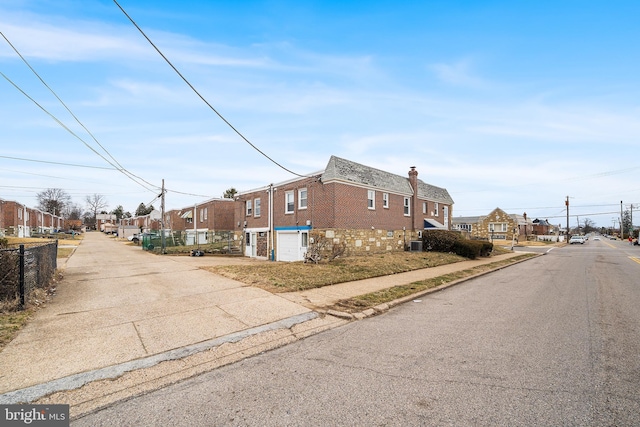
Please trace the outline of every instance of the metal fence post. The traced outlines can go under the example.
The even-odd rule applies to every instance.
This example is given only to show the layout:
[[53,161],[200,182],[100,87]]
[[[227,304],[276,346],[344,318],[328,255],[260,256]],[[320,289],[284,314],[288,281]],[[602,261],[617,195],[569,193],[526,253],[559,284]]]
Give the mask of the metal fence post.
[[25,308],[25,251],[24,246],[22,243],[19,247],[19,283],[20,301],[21,309],[24,310]]

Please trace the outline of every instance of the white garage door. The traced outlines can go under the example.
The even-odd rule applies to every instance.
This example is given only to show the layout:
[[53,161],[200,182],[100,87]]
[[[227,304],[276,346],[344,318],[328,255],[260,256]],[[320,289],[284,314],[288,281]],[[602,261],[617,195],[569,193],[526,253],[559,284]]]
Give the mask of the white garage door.
[[278,236],[277,261],[297,261],[301,260],[300,256],[299,241],[299,235],[297,232],[291,233],[282,232],[278,232]]

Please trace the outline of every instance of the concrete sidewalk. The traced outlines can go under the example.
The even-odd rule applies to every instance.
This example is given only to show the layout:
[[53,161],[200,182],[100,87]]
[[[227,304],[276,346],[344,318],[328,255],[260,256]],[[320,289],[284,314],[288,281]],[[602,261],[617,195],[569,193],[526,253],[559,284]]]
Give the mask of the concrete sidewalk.
[[57,294],[0,353],[0,394],[146,357],[296,317],[301,323],[318,315],[309,309],[263,290],[212,274],[199,268],[187,257],[161,257],[150,254],[137,247],[118,242],[99,232],[89,232],[63,268],[64,280],[58,285]]
[[[393,275],[286,294],[273,294],[203,270],[200,266],[228,263],[243,264],[262,262],[245,258],[192,257],[162,257],[151,254],[97,232],[89,232],[63,268],[64,279],[58,286],[57,295],[0,353],[0,403],[34,402],[72,404],[72,414],[78,415],[134,394],[150,390],[240,359],[347,322],[337,317],[322,315],[328,307],[340,300],[386,288],[438,276],[520,255],[516,253]],[[243,342],[232,348],[228,345]]]
[[523,252],[514,252],[480,259],[464,261],[446,265],[391,275],[349,282],[302,291],[278,294],[289,300],[315,310],[329,307],[342,300],[396,286],[408,284],[418,281],[433,278],[487,264],[519,256]]

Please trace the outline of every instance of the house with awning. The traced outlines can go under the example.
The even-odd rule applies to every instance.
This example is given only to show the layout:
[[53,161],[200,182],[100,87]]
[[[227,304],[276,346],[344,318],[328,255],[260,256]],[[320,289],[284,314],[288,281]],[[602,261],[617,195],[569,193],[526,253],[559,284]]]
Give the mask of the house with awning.
[[418,179],[417,167],[409,167],[408,176],[399,175],[331,155],[325,169],[305,176],[247,191],[239,192],[236,196],[234,228],[241,235],[245,256],[286,261],[296,261],[303,260],[310,247],[320,241],[324,242],[330,247],[342,246],[351,252],[380,252],[404,250],[409,246],[409,242],[420,238],[423,232],[433,229],[450,229],[453,204],[453,200],[445,188],[432,185]]

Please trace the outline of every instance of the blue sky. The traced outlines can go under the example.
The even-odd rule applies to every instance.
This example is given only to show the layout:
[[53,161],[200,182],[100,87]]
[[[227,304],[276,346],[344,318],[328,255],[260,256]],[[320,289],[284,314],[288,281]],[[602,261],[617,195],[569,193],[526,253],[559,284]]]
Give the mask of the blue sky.
[[[587,217],[599,225],[609,226],[620,211],[620,201],[640,205],[639,155],[640,115],[639,3],[634,1],[421,1],[153,1],[119,0],[122,7],[210,104],[259,149],[286,168],[302,175],[322,170],[332,154],[404,176],[415,165],[423,181],[448,189],[454,200],[453,216],[482,215],[497,207],[566,225],[565,198],[570,197],[571,226]],[[82,207],[86,195],[102,194],[112,210],[119,204],[132,213],[139,204],[153,201],[163,178],[168,189],[166,209],[186,207],[223,194],[230,187],[243,191],[295,177],[265,158],[230,129],[177,75],[111,0],[5,0],[0,3],[0,30],[96,138],[103,150],[37,78],[3,38],[0,42],[0,99],[0,197],[36,206],[36,194],[46,188],[62,188]],[[138,183],[116,170],[87,146],[129,171]],[[68,132],[20,91],[20,89],[76,134]]]

